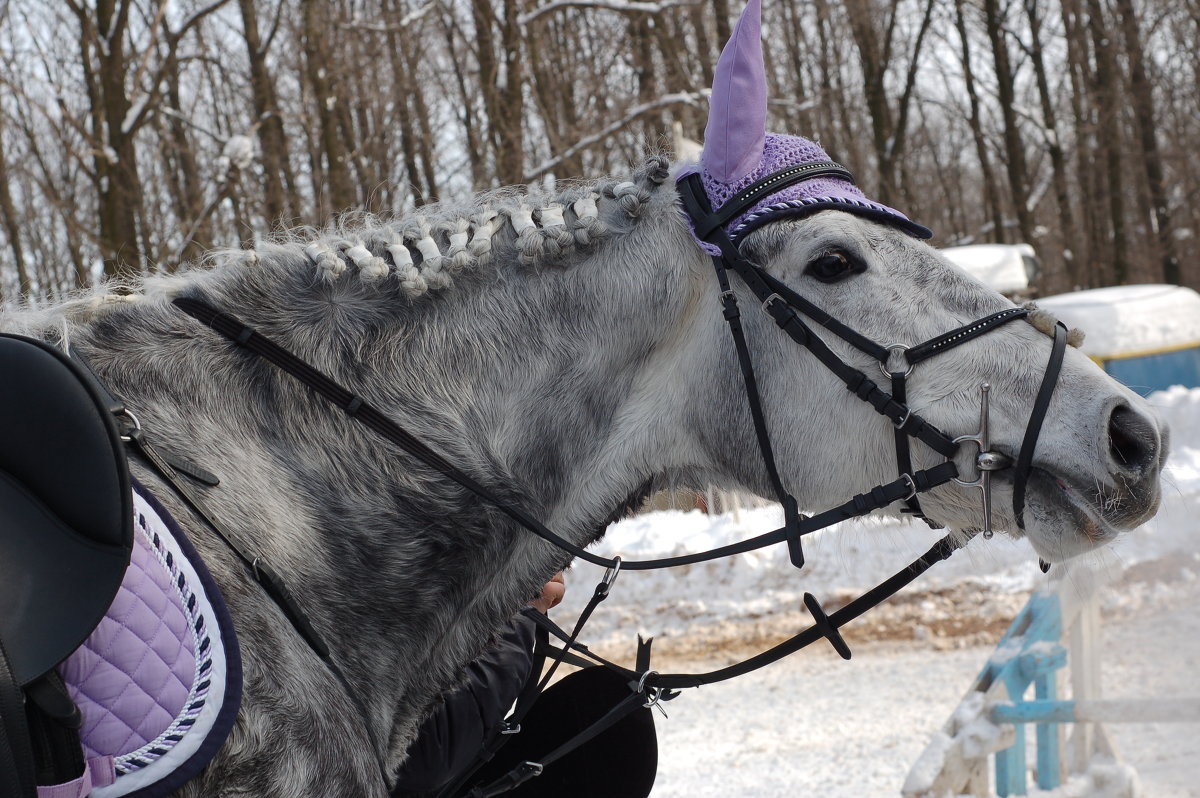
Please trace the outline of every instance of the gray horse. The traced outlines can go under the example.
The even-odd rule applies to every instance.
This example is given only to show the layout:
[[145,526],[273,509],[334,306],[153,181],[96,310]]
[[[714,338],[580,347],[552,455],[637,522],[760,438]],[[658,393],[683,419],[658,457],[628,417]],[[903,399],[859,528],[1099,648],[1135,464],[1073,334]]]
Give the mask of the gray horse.
[[[60,340],[83,354],[158,441],[220,474],[220,487],[197,489],[222,523],[274,564],[366,705],[366,718],[236,559],[156,474],[136,461],[132,470],[185,527],[225,596],[241,641],[245,691],[239,718],[219,756],[178,795],[381,796],[372,737],[382,742],[388,769],[397,769],[424,713],[509,617],[564,563],[563,553],[514,525],[509,518],[347,418],[288,376],[246,353],[172,306],[173,297],[195,297],[248,322],[379,408],[472,477],[580,546],[595,541],[615,514],[658,485],[719,485],[773,496],[718,298],[711,257],[696,243],[663,159],[652,159],[629,178],[576,185],[551,194],[493,191],[465,205],[442,204],[400,222],[367,219],[238,252],[215,253],[208,267],[146,280],[128,295],[97,294],[47,310],[10,312],[1,326]],[[834,316],[878,342],[922,341],[1011,305],[918,240],[894,218],[826,204],[761,224],[738,241],[742,253]],[[1166,434],[1144,402],[1071,348],[1046,416],[1029,485],[1024,530],[1043,559],[1059,561],[1139,524],[1155,512]],[[744,286],[735,282],[782,482],[803,508],[822,509],[896,476],[892,428],[776,328]],[[1016,455],[1052,343],[1035,325],[1016,321],[920,365],[909,379],[909,404],[948,435],[977,429],[979,384],[992,384],[992,432],[997,450]],[[949,483],[922,495],[924,513],[957,530],[982,524],[975,496]],[[718,181],[724,164],[748,159],[718,152],[712,121],[703,170]],[[997,478],[996,527],[1018,529],[1005,499],[1012,484]],[[830,336],[832,350],[867,373],[878,364]],[[934,466],[942,457],[915,443],[914,467]],[[843,280],[824,279],[832,262],[848,264]],[[974,471],[973,451],[956,457],[962,474]]]

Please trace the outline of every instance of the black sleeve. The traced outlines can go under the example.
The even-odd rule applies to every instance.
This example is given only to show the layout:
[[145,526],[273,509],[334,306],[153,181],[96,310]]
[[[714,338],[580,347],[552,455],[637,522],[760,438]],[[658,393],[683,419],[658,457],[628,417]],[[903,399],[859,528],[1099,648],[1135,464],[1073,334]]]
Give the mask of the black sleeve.
[[523,615],[517,615],[502,633],[496,645],[467,666],[467,682],[444,696],[444,703],[421,725],[417,737],[407,752],[393,796],[434,791],[448,783],[472,763],[474,758],[508,712],[526,681],[532,668],[535,628],[533,621]]

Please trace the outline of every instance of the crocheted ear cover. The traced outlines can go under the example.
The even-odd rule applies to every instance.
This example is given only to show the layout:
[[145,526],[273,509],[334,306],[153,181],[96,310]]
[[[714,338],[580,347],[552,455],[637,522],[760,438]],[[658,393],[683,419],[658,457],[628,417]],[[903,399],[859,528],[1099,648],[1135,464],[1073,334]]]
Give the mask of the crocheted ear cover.
[[[726,201],[755,182],[781,170],[806,164],[831,161],[820,145],[801,137],[764,133],[767,105],[767,87],[761,42],[761,0],[750,0],[720,57],[715,72],[701,163],[684,168],[677,179],[699,172],[713,210],[718,210]],[[734,242],[769,221],[783,217],[797,217],[828,209],[842,210],[893,226],[917,238],[930,238],[933,233],[896,210],[868,199],[852,181],[828,176],[801,181],[768,196],[724,227]],[[714,246],[700,242],[710,252]]]
[[[765,198],[745,213],[733,219],[725,228],[735,242],[763,224],[779,218],[804,216],[826,209],[841,210],[893,226],[916,238],[929,239],[933,233],[927,228],[912,221],[901,212],[870,199],[852,182],[835,177],[826,176],[798,182]],[[762,156],[755,167],[748,173],[732,182],[723,182],[715,178],[706,167],[699,170],[710,203],[715,210],[751,184],[780,170],[804,164],[827,162],[831,160],[820,145],[808,139],[796,136],[768,133],[765,138]]]

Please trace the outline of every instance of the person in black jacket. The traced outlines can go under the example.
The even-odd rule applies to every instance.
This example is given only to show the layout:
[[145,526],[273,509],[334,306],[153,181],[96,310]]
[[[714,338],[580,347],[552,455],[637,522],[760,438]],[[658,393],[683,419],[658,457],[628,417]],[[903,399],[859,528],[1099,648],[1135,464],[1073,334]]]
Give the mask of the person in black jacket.
[[[506,736],[496,754],[471,774],[484,747],[496,752],[501,723],[531,675],[534,661],[535,623],[524,612],[513,619],[494,646],[467,667],[467,682],[445,696],[443,704],[423,723],[402,767],[393,798],[430,798],[450,789],[456,798],[469,794],[473,786],[489,784],[525,760],[537,761],[588,728],[629,695],[631,684],[619,674],[602,667],[588,667],[563,678],[544,692],[520,722],[521,733]],[[545,768],[542,774],[506,793],[506,798],[647,798],[657,773],[657,740],[651,710],[643,706],[585,744]],[[530,605],[543,613],[560,603],[566,590],[561,572],[549,581]],[[464,783],[450,788],[457,779]]]
[[[484,744],[496,732],[528,678],[533,665],[535,625],[531,619],[519,614],[511,621],[495,645],[468,666],[465,683],[445,696],[442,705],[423,723],[400,771],[399,780],[393,792],[395,798],[435,793],[469,767]],[[545,614],[560,603],[565,593],[565,581],[561,571],[545,584],[539,596],[528,603]]]

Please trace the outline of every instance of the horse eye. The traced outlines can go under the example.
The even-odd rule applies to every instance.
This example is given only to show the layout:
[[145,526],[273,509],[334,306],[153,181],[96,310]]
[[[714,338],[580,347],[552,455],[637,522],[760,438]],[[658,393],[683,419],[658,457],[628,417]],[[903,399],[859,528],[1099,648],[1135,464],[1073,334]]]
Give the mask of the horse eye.
[[833,283],[866,270],[865,264],[847,253],[842,251],[835,251],[824,254],[812,261],[805,269],[806,274],[826,283]]

